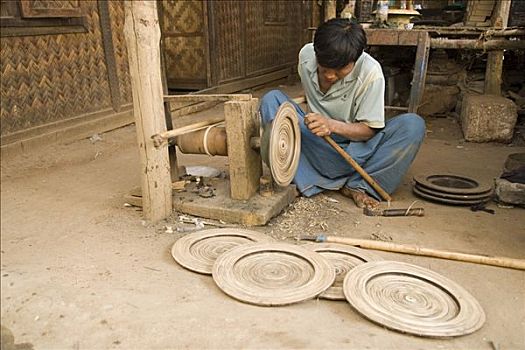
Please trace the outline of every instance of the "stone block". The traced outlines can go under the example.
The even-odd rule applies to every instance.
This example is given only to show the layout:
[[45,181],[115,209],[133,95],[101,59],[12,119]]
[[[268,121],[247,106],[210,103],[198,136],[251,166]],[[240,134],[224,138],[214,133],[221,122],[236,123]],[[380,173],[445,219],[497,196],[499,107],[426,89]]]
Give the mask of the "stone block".
[[497,95],[478,95],[466,94],[462,102],[461,119],[461,123],[464,136],[467,141],[480,142],[488,142],[492,141],[505,142],[509,142],[512,138],[514,129],[517,119],[517,107],[513,101]]
[[525,206],[525,184],[518,183],[514,183],[504,179],[495,179],[495,193],[498,200],[500,202],[517,205]]

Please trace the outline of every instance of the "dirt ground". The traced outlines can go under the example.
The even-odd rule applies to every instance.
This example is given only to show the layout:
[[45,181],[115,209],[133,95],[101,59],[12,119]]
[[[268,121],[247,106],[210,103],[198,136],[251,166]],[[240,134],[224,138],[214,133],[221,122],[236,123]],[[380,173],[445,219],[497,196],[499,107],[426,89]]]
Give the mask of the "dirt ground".
[[[192,227],[178,223],[177,212],[167,221],[155,224],[145,222],[138,208],[124,206],[123,196],[140,184],[139,164],[134,125],[102,134],[100,141],[81,140],[67,145],[44,147],[37,152],[1,161],[1,323],[13,332],[16,343],[32,343],[35,349],[222,349],[247,348],[286,349],[525,349],[525,272],[495,267],[413,256],[379,252],[384,258],[413,263],[443,274],[466,288],[484,307],[487,319],[483,328],[472,335],[449,339],[430,339],[406,335],[385,329],[363,318],[345,302],[312,300],[284,307],[259,307],[241,303],[223,294],[210,277],[193,273],[176,264],[170,254],[172,244],[185,233],[176,232],[177,227]],[[427,119],[428,135],[418,156],[400,188],[394,193],[395,207],[407,207],[415,201],[426,209],[426,216],[394,218],[366,217],[347,199],[336,193],[326,193],[310,199],[301,198],[266,226],[255,229],[291,243],[296,235],[324,233],[359,238],[390,240],[433,248],[525,258],[525,211],[519,208],[502,208],[490,203],[496,213],[472,212],[467,208],[434,204],[415,197],[410,190],[413,174],[435,172],[455,172],[489,182],[500,174],[507,155],[525,149],[499,144],[463,143],[459,125],[452,119]],[[178,161],[184,165],[207,165],[225,170],[226,158],[182,155]],[[173,226],[175,233],[167,233],[165,226]],[[298,89],[294,86],[286,88],[292,93]]]

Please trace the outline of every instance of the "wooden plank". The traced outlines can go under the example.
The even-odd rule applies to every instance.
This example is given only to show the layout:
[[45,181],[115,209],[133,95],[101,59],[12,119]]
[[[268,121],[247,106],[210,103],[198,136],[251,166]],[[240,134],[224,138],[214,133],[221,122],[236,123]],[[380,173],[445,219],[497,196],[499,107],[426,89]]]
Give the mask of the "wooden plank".
[[179,212],[210,219],[221,220],[230,223],[236,223],[248,226],[253,226],[264,225],[269,222],[271,218],[276,216],[286,208],[295,199],[297,191],[293,185],[283,188],[277,188],[271,196],[264,197],[257,193],[249,199],[241,201],[230,198],[230,185],[226,179],[210,179],[210,184],[215,190],[215,196],[210,198],[199,197],[197,193],[193,192],[194,183],[190,184],[186,187],[186,191],[174,193],[173,200],[174,209]]
[[216,101],[209,101],[205,102],[199,103],[188,106],[186,106],[181,108],[171,109],[171,113],[173,120],[176,120],[181,117],[195,113],[215,107],[215,106],[220,103]]
[[253,99],[250,101],[230,101],[225,103],[224,107],[224,111],[226,126],[228,155],[231,187],[231,199],[246,200],[252,197],[257,191],[259,184],[259,179],[262,174],[262,163],[260,153],[251,148],[250,143],[252,137],[259,136],[260,123],[257,114],[258,99]]
[[205,123],[205,125],[210,125],[218,123],[224,121],[224,115],[222,111],[218,111],[216,115],[190,115],[184,116],[180,118],[175,119],[173,123],[173,129],[177,129],[193,124],[201,123]]
[[211,101],[224,102],[232,100],[241,101],[248,101],[252,98],[252,94],[190,94],[186,95],[164,95],[164,102],[196,102]]
[[485,21],[488,16],[489,15],[471,15],[473,16],[469,16],[468,21],[471,22],[481,22]]
[[172,195],[170,167],[167,147],[155,148],[150,136],[166,130],[166,124],[163,100],[160,54],[160,30],[158,22],[157,2],[149,1],[127,1],[125,5],[125,21],[124,32],[127,44],[129,64],[132,87],[135,121],[141,166],[141,184],[143,200],[143,211],[146,218],[154,222],[168,217],[172,211]]
[[419,35],[420,32],[416,31],[411,30],[407,31],[401,31],[398,36],[398,41],[399,45],[406,46],[417,46]]
[[413,78],[412,83],[408,112],[413,113],[417,113],[418,108],[421,101],[425,84],[426,74],[428,63],[428,59],[430,48],[430,35],[426,32],[421,32],[419,37],[417,50],[416,53],[416,59]]
[[369,29],[365,29],[367,36],[367,45],[399,45],[398,31],[394,30]]
[[[34,26],[32,27],[28,26],[27,20],[25,21],[19,21],[20,25],[16,26],[12,26],[2,27],[0,33],[0,37],[28,36],[45,35],[53,35],[73,33],[85,33],[89,31],[84,24],[74,25],[50,26]],[[2,19],[5,23],[8,19]],[[78,21],[83,23],[83,21]]]
[[406,31],[408,30],[388,29],[365,29],[367,36],[367,45],[394,46],[417,46],[418,42],[419,34],[424,31],[418,30],[414,30]]

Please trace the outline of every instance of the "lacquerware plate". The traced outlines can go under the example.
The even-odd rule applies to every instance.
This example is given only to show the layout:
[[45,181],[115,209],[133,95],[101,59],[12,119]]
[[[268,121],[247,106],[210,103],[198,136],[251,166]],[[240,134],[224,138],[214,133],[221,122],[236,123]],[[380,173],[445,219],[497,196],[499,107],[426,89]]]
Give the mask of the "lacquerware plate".
[[431,175],[418,175],[414,176],[414,181],[419,185],[425,188],[442,193],[469,195],[478,194],[483,194],[491,192],[492,188],[491,186],[483,184],[474,179],[464,176],[452,174],[433,174]]
[[412,189],[415,194],[423,198],[431,201],[438,202],[443,204],[462,205],[473,205],[490,201],[490,196],[486,197],[483,199],[460,199],[462,200],[444,198],[433,195],[423,192],[415,185]]
[[221,255],[216,261],[213,267],[213,278],[219,288],[228,295],[240,301],[256,305],[267,306],[285,305],[299,302],[316,297],[330,287],[335,279],[335,271],[327,260],[320,254],[296,245],[283,243],[256,243],[237,247]]
[[325,291],[318,296],[321,298],[335,300],[346,300],[343,291],[343,281],[347,273],[356,266],[367,262],[384,260],[380,256],[364,249],[357,248],[352,246],[334,243],[313,243],[303,245],[302,247],[319,253],[329,261],[336,273],[336,277],[334,283]]
[[223,228],[219,229],[212,229],[200,231],[186,235],[175,242],[171,249],[171,253],[176,262],[182,266],[192,271],[204,274],[211,274],[213,265],[218,256],[227,251],[240,245],[257,242],[267,242],[274,241],[271,237],[255,231],[233,228]]
[[393,261],[379,261],[362,264],[349,271],[345,278],[343,286],[345,296],[352,307],[365,317],[374,322],[390,329],[419,336],[436,337],[449,337],[465,335],[475,332],[482,327],[485,321],[485,314],[477,300],[462,287],[449,279],[433,271],[414,265]]

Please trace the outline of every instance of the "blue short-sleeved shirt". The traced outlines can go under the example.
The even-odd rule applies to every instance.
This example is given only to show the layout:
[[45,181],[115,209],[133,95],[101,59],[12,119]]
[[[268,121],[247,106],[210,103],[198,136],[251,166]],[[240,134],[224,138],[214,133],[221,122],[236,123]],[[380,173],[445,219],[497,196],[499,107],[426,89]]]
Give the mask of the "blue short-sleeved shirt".
[[314,112],[345,122],[361,122],[373,128],[381,128],[385,127],[384,116],[384,93],[385,85],[384,78],[380,64],[368,54],[364,52],[357,60],[353,69],[347,76],[333,84],[326,93],[321,92],[318,81],[317,62],[313,45],[309,43],[302,48],[299,54],[299,63],[298,70],[309,107]]

